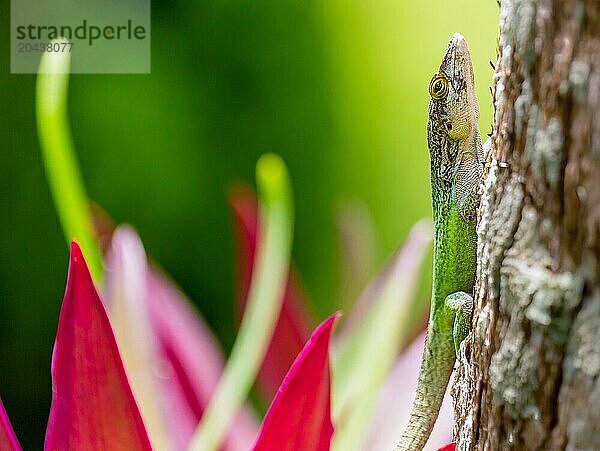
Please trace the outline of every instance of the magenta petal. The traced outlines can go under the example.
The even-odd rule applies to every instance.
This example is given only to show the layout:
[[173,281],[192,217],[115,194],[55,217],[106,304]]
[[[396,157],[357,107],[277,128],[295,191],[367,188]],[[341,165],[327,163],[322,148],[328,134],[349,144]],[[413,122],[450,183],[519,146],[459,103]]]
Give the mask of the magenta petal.
[[61,310],[52,363],[52,376],[53,394],[45,444],[45,450],[67,450],[98,449],[123,450],[152,450],[147,433],[127,378],[111,326],[103,304],[98,295],[79,246],[74,241],[71,248],[71,257],[66,291]]
[[22,449],[15,434],[5,409],[0,398],[0,450],[5,451],[21,451]]
[[283,381],[266,415],[254,447],[254,451],[292,451],[296,450],[329,451],[333,428],[331,417],[329,350],[329,345],[332,328],[340,313],[335,313],[317,328],[296,359]]
[[[151,268],[148,272],[147,288],[150,318],[157,336],[158,350],[162,355],[162,386],[165,398],[168,426],[171,433],[173,449],[182,450],[187,447],[195,429],[220,379],[224,365],[223,355],[215,339],[202,319],[179,290],[162,274]],[[249,407],[243,407],[238,414],[222,447],[223,451],[246,451],[254,440],[259,424]]]
[[456,444],[452,443],[450,443],[438,449],[437,451],[455,451],[456,447]]
[[[309,337],[313,322],[309,314],[306,301],[297,276],[292,268],[289,276],[279,320],[274,330],[272,340],[264,358],[262,366],[258,376],[258,384],[265,398],[272,399],[284,376]],[[246,186],[236,186],[230,193],[229,199],[234,215],[234,225],[237,247],[236,266],[236,278],[237,286],[236,301],[240,316],[245,305],[251,279],[258,238],[258,203],[254,192]]]

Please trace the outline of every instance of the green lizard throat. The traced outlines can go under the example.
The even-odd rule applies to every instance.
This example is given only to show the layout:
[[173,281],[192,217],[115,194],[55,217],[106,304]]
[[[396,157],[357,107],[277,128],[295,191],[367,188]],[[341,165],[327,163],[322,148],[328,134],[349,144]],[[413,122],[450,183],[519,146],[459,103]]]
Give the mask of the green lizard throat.
[[443,397],[460,348],[460,344],[470,330],[473,305],[472,295],[476,266],[476,213],[479,200],[477,192],[482,175],[484,155],[478,126],[479,108],[474,88],[473,68],[467,44],[463,36],[457,33],[451,39],[439,69],[430,82],[429,91],[431,98],[429,105],[427,135],[431,166],[431,180],[434,226],[434,263],[431,307],[425,348],[421,365],[416,396],[409,423],[395,451],[421,450],[425,445],[437,418]]

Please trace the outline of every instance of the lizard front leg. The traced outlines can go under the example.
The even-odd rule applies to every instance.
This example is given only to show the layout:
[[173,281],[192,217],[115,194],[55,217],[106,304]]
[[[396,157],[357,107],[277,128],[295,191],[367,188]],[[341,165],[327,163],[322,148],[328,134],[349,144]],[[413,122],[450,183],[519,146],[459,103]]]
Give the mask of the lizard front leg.
[[456,358],[463,362],[465,361],[464,356],[461,355],[460,348],[461,344],[468,334],[471,329],[471,322],[473,311],[473,296],[470,294],[462,291],[451,294],[445,298],[445,305],[450,311],[454,313],[453,336]]

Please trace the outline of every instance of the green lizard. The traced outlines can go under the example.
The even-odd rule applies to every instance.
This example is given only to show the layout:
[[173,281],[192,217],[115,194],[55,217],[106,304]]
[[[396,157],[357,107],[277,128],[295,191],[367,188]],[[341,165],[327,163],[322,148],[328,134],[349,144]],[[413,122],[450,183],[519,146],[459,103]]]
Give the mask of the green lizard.
[[436,420],[456,359],[460,354],[460,345],[470,329],[473,306],[472,293],[476,267],[476,212],[479,200],[477,193],[483,170],[484,154],[478,127],[479,107],[474,88],[474,75],[468,47],[463,36],[457,33],[451,39],[438,72],[433,77],[429,85],[430,97],[427,134],[430,157],[434,226],[434,260],[431,308],[426,341],[419,377],[416,397],[409,423],[395,451],[421,450],[425,445]]

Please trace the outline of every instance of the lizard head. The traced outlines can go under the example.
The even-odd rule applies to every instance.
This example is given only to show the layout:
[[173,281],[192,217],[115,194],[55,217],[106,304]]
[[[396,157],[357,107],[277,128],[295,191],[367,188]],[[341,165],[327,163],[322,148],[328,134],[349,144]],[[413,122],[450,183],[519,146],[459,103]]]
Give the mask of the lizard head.
[[431,98],[429,106],[429,134],[433,133],[445,141],[449,138],[452,141],[469,141],[473,138],[479,118],[479,109],[474,87],[474,77],[470,54],[466,41],[461,34],[456,33],[452,38],[445,53],[438,71],[433,77],[429,85],[429,91]]

